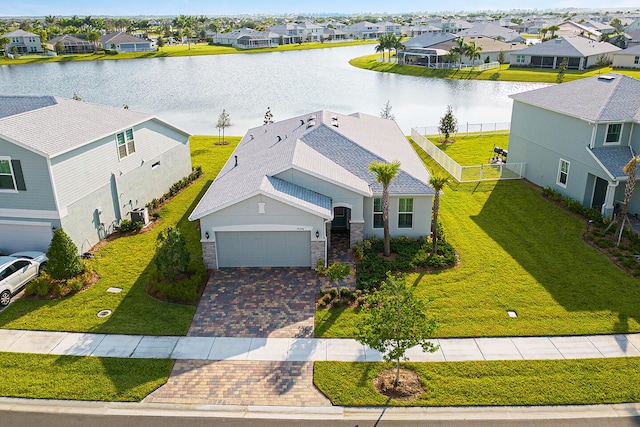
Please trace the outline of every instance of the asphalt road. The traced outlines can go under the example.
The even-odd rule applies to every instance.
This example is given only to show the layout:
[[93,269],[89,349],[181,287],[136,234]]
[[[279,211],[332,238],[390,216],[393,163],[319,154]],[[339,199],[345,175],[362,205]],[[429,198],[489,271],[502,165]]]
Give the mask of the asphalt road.
[[520,420],[514,419],[446,420],[385,420],[383,413],[381,419],[315,420],[267,419],[227,418],[214,418],[206,416],[188,417],[172,416],[81,414],[38,412],[0,411],[0,424],[4,427],[44,426],[53,427],[105,427],[172,427],[179,425],[186,427],[256,427],[260,426],[287,427],[301,426],[308,427],[324,427],[328,426],[347,427],[410,427],[417,426],[450,427],[468,426],[477,427],[501,427],[516,426],[539,427],[636,427],[640,426],[640,416],[605,418],[588,418]]

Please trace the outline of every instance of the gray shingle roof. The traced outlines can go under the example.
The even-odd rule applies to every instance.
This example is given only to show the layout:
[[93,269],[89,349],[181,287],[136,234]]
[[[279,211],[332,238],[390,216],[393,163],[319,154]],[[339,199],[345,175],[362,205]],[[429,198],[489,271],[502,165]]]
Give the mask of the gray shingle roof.
[[627,76],[614,73],[587,78],[512,95],[510,97],[514,100],[563,114],[594,122],[617,122],[640,121],[640,80]]
[[531,46],[518,52],[520,54],[540,56],[555,56],[578,57],[586,57],[619,51],[621,49],[607,42],[599,42],[591,40],[578,36],[571,36],[569,37],[560,37]]
[[367,168],[371,161],[401,161],[401,171],[393,181],[390,190],[391,194],[433,195],[434,191],[426,184],[430,180],[428,172],[400,129],[394,121],[361,114],[345,115],[323,111],[313,113],[250,129],[189,217],[190,221],[195,220],[258,194],[273,195],[285,202],[328,219],[332,214],[329,197],[284,181],[286,171],[295,169],[367,196],[381,193],[381,187]]
[[587,148],[592,155],[604,168],[609,175],[615,179],[624,178],[628,176],[623,172],[623,168],[634,155],[630,146],[620,146],[618,147],[600,147],[591,149]]
[[[51,157],[58,155],[151,119],[158,120],[152,115],[127,109],[95,104],[63,98],[46,96],[38,97],[19,96],[15,97],[0,97],[0,111],[14,111],[12,114],[0,118],[0,137],[10,141],[14,141],[44,156]],[[21,111],[15,111],[15,105],[23,107]]]
[[0,96],[0,118],[8,117],[46,107],[51,106],[56,104],[55,98],[50,96]]
[[115,32],[106,35],[102,37],[100,41],[102,45],[107,47],[112,44],[129,43],[150,43],[149,41],[123,32]]
[[640,55],[640,44],[636,44],[628,48],[615,53],[615,55]]

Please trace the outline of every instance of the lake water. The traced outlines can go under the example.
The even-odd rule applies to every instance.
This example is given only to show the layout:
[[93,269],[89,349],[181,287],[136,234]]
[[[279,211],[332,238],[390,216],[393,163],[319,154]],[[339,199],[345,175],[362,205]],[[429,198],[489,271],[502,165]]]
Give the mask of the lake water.
[[300,51],[249,54],[143,59],[116,61],[96,61],[0,66],[0,95],[53,95],[71,98],[75,92],[85,101],[115,106],[127,105],[133,110],[151,113],[192,134],[218,134],[214,124],[224,108],[230,114],[232,126],[226,129],[226,135],[243,135],[248,128],[261,125],[268,105],[276,121],[322,109],[348,114],[358,111],[378,116],[388,99],[399,126],[409,135],[411,127],[436,125],[450,104],[460,124],[506,122],[510,120],[512,102],[508,95],[544,86],[544,84],[484,81],[465,81],[422,78],[374,72],[353,67],[347,63],[351,58],[375,53],[373,44],[350,47]]

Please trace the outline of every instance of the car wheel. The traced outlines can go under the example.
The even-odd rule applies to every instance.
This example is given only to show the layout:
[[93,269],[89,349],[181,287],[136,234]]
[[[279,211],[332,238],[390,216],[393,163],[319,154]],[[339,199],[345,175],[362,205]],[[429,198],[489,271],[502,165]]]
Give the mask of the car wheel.
[[40,264],[38,268],[38,276],[44,271],[46,270],[46,266],[47,264],[48,263],[44,262]]
[[1,293],[0,294],[0,306],[8,306],[11,300],[11,292],[8,290],[6,290]]

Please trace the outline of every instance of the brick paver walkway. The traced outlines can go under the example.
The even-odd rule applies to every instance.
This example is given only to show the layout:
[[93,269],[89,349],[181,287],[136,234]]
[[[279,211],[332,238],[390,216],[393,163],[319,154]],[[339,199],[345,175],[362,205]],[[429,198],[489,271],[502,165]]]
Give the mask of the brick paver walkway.
[[287,337],[313,337],[315,295],[320,288],[321,282],[315,271],[307,268],[235,268],[217,270],[212,273],[189,330],[188,336],[264,337],[282,338]]
[[160,403],[232,405],[299,406],[311,407],[332,405],[313,385],[313,362],[278,362],[178,360],[175,365],[167,384],[145,398],[145,403]]

